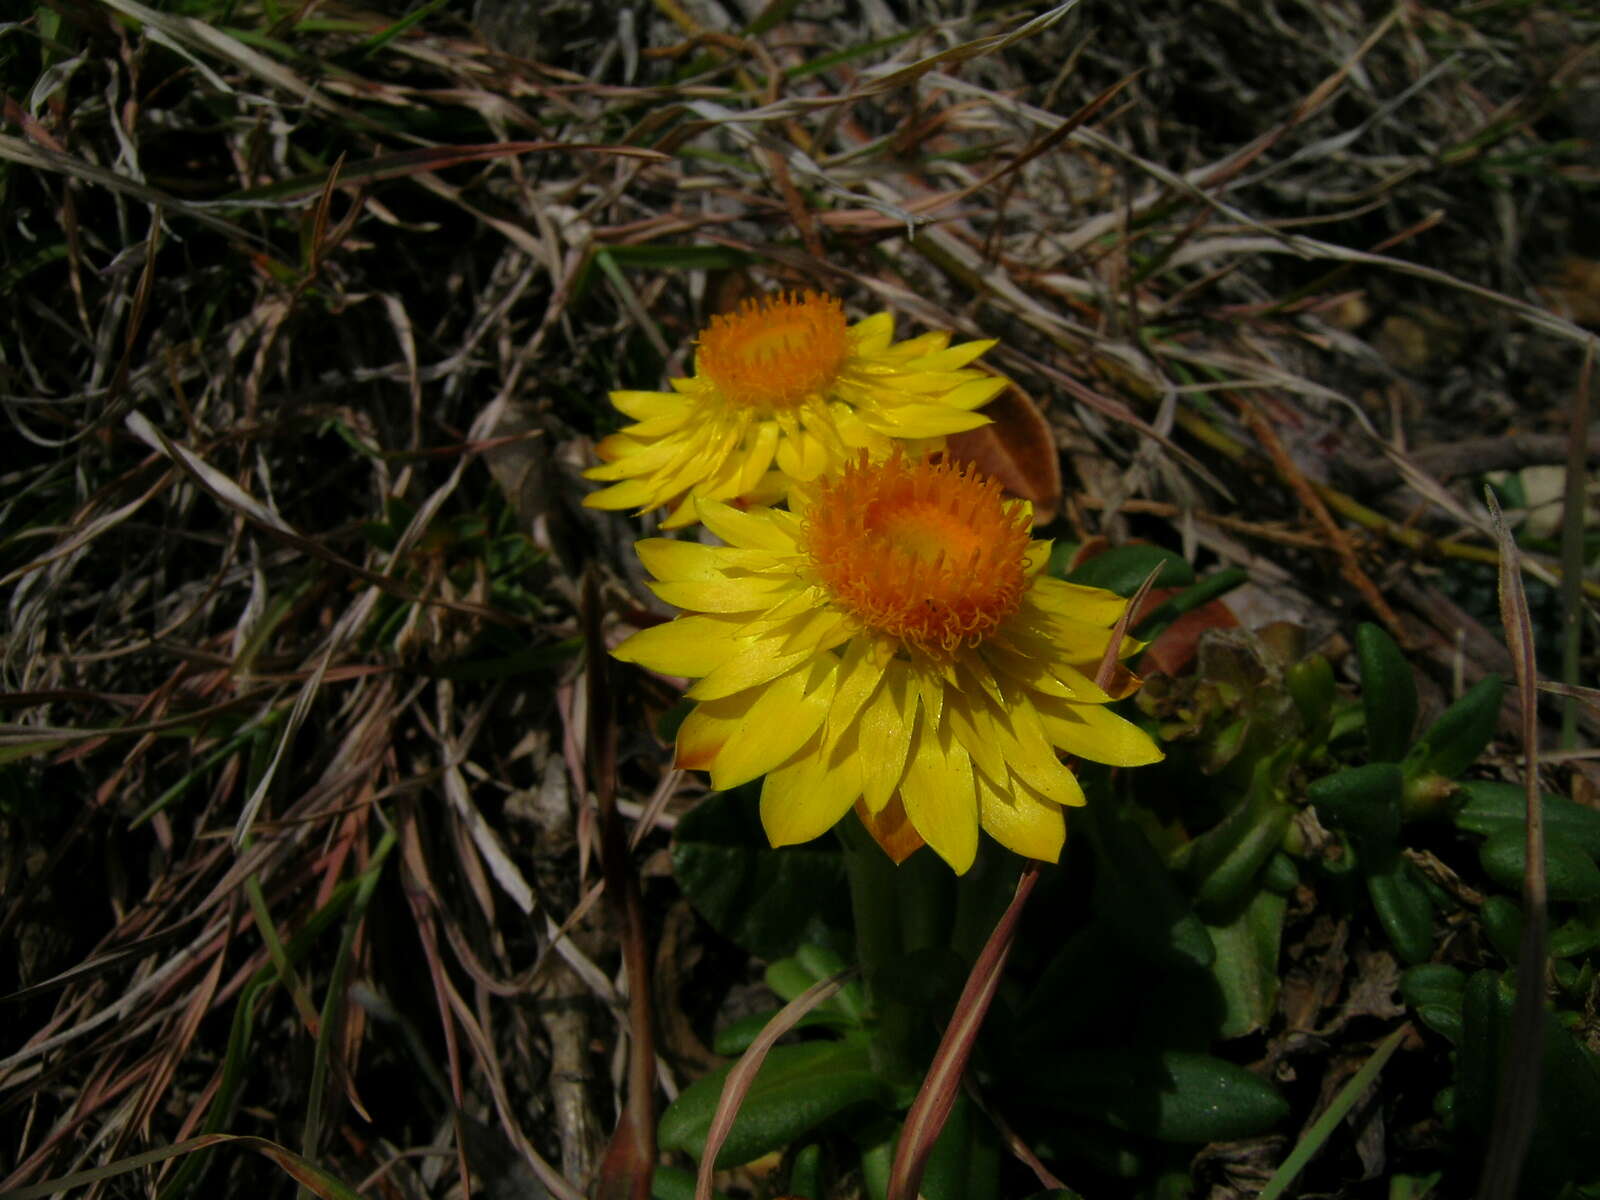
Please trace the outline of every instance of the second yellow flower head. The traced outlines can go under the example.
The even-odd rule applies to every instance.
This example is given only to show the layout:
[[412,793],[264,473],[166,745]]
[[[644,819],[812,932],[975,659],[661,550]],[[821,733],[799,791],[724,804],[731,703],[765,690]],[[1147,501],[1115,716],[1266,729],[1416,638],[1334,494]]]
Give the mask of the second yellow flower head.
[[849,326],[839,300],[812,292],[773,295],[713,319],[698,339],[693,376],[671,381],[671,392],[616,391],[611,402],[634,422],[597,445],[602,463],[585,474],[610,485],[586,497],[586,505],[607,509],[668,507],[667,529],[696,521],[695,500],[776,502],[794,482],[807,482],[841,466],[861,450],[882,458],[898,441],[937,445],[937,439],[988,423],[976,410],[1005,388],[1004,380],[969,367],[994,342],[979,341],[951,347],[949,333],[935,332],[894,344],[892,318],[885,312]]

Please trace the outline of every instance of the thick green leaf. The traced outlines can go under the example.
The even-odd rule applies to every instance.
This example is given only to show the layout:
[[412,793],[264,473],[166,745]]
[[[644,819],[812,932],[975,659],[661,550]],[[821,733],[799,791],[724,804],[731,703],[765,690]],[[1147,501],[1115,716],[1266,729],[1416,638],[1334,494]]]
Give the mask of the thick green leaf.
[[[716,1163],[719,1169],[744,1164],[784,1146],[849,1108],[864,1104],[888,1104],[889,1087],[872,1071],[865,1042],[850,1040],[779,1046],[771,1050],[752,1084]],[[700,1156],[729,1068],[722,1068],[699,1080],[682,1092],[661,1117],[658,1135],[662,1149],[681,1149]]]
[[[733,1022],[717,1031],[713,1040],[713,1049],[716,1054],[726,1057],[734,1057],[743,1053],[755,1040],[766,1026],[777,1014],[778,1009],[748,1015]],[[843,1031],[856,1027],[856,1023],[840,1014],[826,1011],[825,1007],[803,1015],[793,1028],[797,1030],[815,1028]]]
[[[1594,1114],[1600,1111],[1600,1070],[1593,1055],[1575,1041],[1553,1012],[1544,1011],[1544,1035],[1538,1121],[1527,1157],[1519,1197],[1555,1196],[1573,1180],[1592,1179],[1600,1170],[1600,1139],[1594,1138]],[[1458,1053],[1457,1113],[1473,1147],[1481,1147],[1493,1121],[1495,1093],[1503,1068],[1503,1053],[1509,1041],[1515,990],[1494,971],[1479,971],[1467,981],[1462,1006],[1463,1026]]]
[[1458,968],[1447,964],[1425,963],[1408,968],[1401,976],[1400,987],[1402,996],[1408,1004],[1416,1005],[1429,1002],[1452,1003],[1459,1007],[1467,976]]
[[1426,891],[1407,860],[1397,857],[1386,869],[1367,875],[1368,892],[1379,920],[1401,960],[1407,963],[1423,963],[1431,956],[1433,941],[1433,908]]
[[1425,963],[1411,967],[1402,974],[1400,985],[1402,997],[1428,1027],[1456,1044],[1460,1042],[1462,1026],[1462,1006],[1466,977],[1458,968],[1444,964]]
[[1052,1062],[1026,1085],[1040,1100],[1076,1114],[1106,1120],[1116,1127],[1164,1141],[1189,1144],[1231,1140],[1261,1134],[1288,1115],[1288,1105],[1272,1086],[1239,1066],[1207,1055],[1173,1051],[1157,1054],[1146,1051],[1083,1051],[1064,1055]]
[[1181,556],[1157,546],[1146,544],[1113,547],[1082,564],[1066,577],[1068,582],[1106,589],[1130,598],[1154,569],[1160,572],[1152,586],[1161,588],[1186,587],[1194,582],[1193,568]]
[[[1545,840],[1547,887],[1549,899],[1582,901],[1600,899],[1600,869],[1581,845],[1563,834],[1547,832]],[[1486,872],[1497,884],[1511,891],[1520,891],[1526,867],[1526,845],[1523,830],[1505,829],[1491,835],[1480,848],[1480,860]]]
[[962,1090],[957,1096],[946,1123],[929,1156],[919,1192],[927,1200],[995,1200],[998,1194],[999,1148],[992,1126],[976,1108]]
[[1289,667],[1285,674],[1285,684],[1307,729],[1317,735],[1325,736],[1330,723],[1334,702],[1337,696],[1336,682],[1331,665],[1322,654],[1313,654]]
[[1515,902],[1503,896],[1488,897],[1480,910],[1480,918],[1489,941],[1497,953],[1509,963],[1517,963],[1523,928],[1522,912]]
[[[1586,955],[1600,945],[1600,924],[1591,917],[1579,916],[1552,931],[1549,940],[1549,950],[1552,957],[1559,959]],[[1584,966],[1592,968],[1592,963]]]
[[[1471,781],[1460,786],[1465,804],[1453,817],[1458,828],[1489,836],[1506,829],[1524,830],[1526,815],[1525,793],[1522,785],[1495,781]],[[1592,856],[1600,858],[1600,813],[1559,795],[1542,793],[1542,810],[1544,826],[1547,833],[1559,833],[1580,846]]]
[[1418,701],[1410,666],[1394,641],[1381,627],[1364,622],[1357,629],[1356,641],[1361,677],[1361,699],[1366,718],[1368,747],[1371,760],[1378,763],[1399,763],[1405,754],[1417,721]]
[[1233,921],[1225,925],[1208,925],[1208,932],[1217,956],[1210,969],[1224,1000],[1224,1016],[1216,1036],[1225,1039],[1243,1036],[1265,1026],[1275,1012],[1278,989],[1278,958],[1287,903],[1282,894],[1262,889]]
[[1286,853],[1279,851],[1269,859],[1262,873],[1262,886],[1278,895],[1288,896],[1300,885],[1300,873],[1294,859]]
[[1451,779],[1457,777],[1481,756],[1494,734],[1504,691],[1503,679],[1490,673],[1441,714],[1419,738],[1405,759],[1404,768],[1408,779],[1433,773]]
[[[651,1181],[651,1200],[694,1200],[696,1180],[695,1174],[684,1169],[659,1163],[653,1170]],[[730,1200],[724,1193],[713,1191],[713,1200]]]
[[755,955],[771,959],[793,952],[813,920],[844,928],[849,922],[848,888],[841,854],[826,840],[774,850],[769,847],[760,826],[754,788],[709,795],[678,823],[672,853],[675,878],[696,909],[717,931]]
[[1347,769],[1314,781],[1308,788],[1308,797],[1325,821],[1350,835],[1364,859],[1376,858],[1381,862],[1397,853],[1404,780],[1400,767],[1387,761]]
[[1269,782],[1270,760],[1262,760],[1256,767],[1254,779],[1244,804],[1219,824],[1194,840],[1188,866],[1195,885],[1195,907],[1204,919],[1225,920],[1250,898],[1268,861],[1280,850],[1295,810],[1280,797]]
[[791,1196],[809,1198],[816,1200],[824,1195],[822,1172],[822,1147],[813,1143],[805,1147],[795,1156],[789,1180],[788,1192]]

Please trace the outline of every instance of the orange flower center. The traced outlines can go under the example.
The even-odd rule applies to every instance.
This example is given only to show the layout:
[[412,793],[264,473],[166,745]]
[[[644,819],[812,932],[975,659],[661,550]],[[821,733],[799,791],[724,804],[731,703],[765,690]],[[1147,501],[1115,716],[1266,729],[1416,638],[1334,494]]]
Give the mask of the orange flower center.
[[817,484],[804,518],[804,547],[831,599],[871,629],[901,640],[908,647],[939,658],[981,642],[1019,608],[1026,585],[1024,561],[1029,542],[1029,519],[1024,504],[1003,501],[999,484],[960,464],[907,459],[897,455],[875,464],[864,456]]
[[714,317],[698,339],[697,366],[731,403],[763,409],[788,408],[832,383],[846,359],[849,348],[846,322],[840,300],[809,291],[745,301],[736,311]]

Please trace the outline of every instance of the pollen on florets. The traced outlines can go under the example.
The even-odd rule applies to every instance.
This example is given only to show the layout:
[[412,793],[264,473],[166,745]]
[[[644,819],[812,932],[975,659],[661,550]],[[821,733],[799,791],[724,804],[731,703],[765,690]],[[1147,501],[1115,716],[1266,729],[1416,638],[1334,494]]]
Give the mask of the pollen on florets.
[[832,601],[869,628],[924,654],[941,657],[982,642],[1019,608],[1027,582],[1025,561],[1029,540],[1029,516],[1026,504],[1003,499],[999,484],[963,464],[895,456],[873,464],[864,455],[836,476],[818,482],[805,509],[803,544],[816,575]]
[[769,410],[791,407],[825,389],[835,380],[849,353],[849,334],[841,301],[833,297],[807,291],[747,300],[735,311],[714,317],[697,340],[697,370],[711,380],[726,399],[734,404]]

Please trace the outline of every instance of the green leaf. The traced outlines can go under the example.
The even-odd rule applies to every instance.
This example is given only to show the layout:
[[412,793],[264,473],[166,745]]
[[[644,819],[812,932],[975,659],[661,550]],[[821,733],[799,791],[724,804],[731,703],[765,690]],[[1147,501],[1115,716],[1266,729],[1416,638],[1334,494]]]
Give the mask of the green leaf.
[[1267,778],[1271,767],[1270,760],[1263,760],[1257,764],[1254,781],[1243,805],[1216,826],[1194,840],[1189,860],[1190,876],[1196,881],[1195,906],[1203,918],[1222,921],[1244,903],[1258,885],[1263,868],[1281,847],[1295,810],[1278,796]]
[[698,911],[720,933],[757,956],[773,959],[793,952],[814,919],[842,928],[849,924],[848,888],[841,855],[827,840],[772,850],[762,831],[753,787],[709,795],[678,823],[672,853],[675,879]]
[[1490,673],[1439,716],[1421,736],[1404,760],[1404,769],[1408,778],[1432,773],[1449,778],[1456,778],[1480,757],[1494,734],[1504,691],[1503,679]]
[[1288,1116],[1288,1105],[1272,1086],[1241,1067],[1211,1056],[1178,1051],[1157,1054],[1136,1050],[1070,1052],[1049,1065],[1048,1072],[1029,1082],[1042,1101],[1076,1114],[1105,1120],[1119,1128],[1168,1142],[1196,1144],[1250,1137],[1264,1132]]
[[1265,1026],[1275,1012],[1278,989],[1278,958],[1287,903],[1283,895],[1262,889],[1230,924],[1208,926],[1209,936],[1217,955],[1210,969],[1224,1000],[1224,1016],[1215,1036],[1226,1039],[1243,1036]]
[[788,1192],[791,1196],[810,1198],[814,1200],[823,1196],[822,1159],[822,1147],[813,1143],[805,1147],[795,1157],[789,1178]]
[[1286,687],[1306,727],[1318,737],[1325,737],[1337,695],[1336,682],[1331,665],[1322,654],[1313,654],[1289,667],[1285,674]]
[[[1524,830],[1527,810],[1523,785],[1493,781],[1471,781],[1460,786],[1466,802],[1453,818],[1459,828],[1488,836],[1507,829]],[[1549,833],[1558,833],[1580,846],[1592,856],[1600,858],[1600,813],[1559,795],[1544,792],[1541,797],[1544,828]]]
[[1393,639],[1379,626],[1364,622],[1357,629],[1356,642],[1361,678],[1361,698],[1365,714],[1369,755],[1373,762],[1398,763],[1404,757],[1417,721],[1418,700],[1411,668]]
[[1522,912],[1515,902],[1503,896],[1490,896],[1480,910],[1480,918],[1489,941],[1497,953],[1509,963],[1517,963],[1523,928]]
[[1308,797],[1325,821],[1350,835],[1364,861],[1375,856],[1380,863],[1398,852],[1404,778],[1401,768],[1389,761],[1350,768],[1314,781],[1308,789]]
[[[695,1200],[696,1175],[684,1169],[663,1164],[654,1167],[651,1180],[651,1200]],[[730,1200],[724,1193],[713,1191],[713,1200]]]
[[1600,945],[1600,927],[1593,918],[1580,916],[1552,931],[1549,940],[1549,952],[1553,958],[1561,959],[1586,955]]
[[[1549,899],[1581,901],[1600,899],[1600,869],[1581,845],[1563,834],[1547,831],[1545,841],[1547,887]],[[1524,831],[1507,828],[1493,834],[1480,847],[1480,860],[1486,872],[1496,883],[1510,891],[1520,891],[1526,868],[1526,847]]]
[[[1538,1103],[1539,1116],[1527,1157],[1519,1196],[1535,1197],[1554,1196],[1571,1181],[1592,1178],[1600,1169],[1600,1140],[1593,1136],[1594,1113],[1600,1110],[1600,1071],[1593,1056],[1577,1042],[1548,1008],[1543,1014],[1544,1028],[1541,1079]],[[1492,1127],[1495,1097],[1509,1040],[1515,992],[1495,971],[1479,971],[1467,981],[1462,1001],[1463,1028],[1458,1050],[1457,1112],[1466,1133],[1479,1142],[1487,1139]]]
[[965,1092],[959,1091],[945,1125],[930,1154],[918,1194],[929,1200],[994,1200],[998,1193],[999,1146],[990,1123],[979,1114]]
[[1455,1044],[1460,1044],[1462,1028],[1462,1006],[1466,977],[1458,968],[1444,964],[1427,963],[1410,967],[1401,975],[1400,988],[1402,997],[1426,1025]]
[[1433,909],[1427,893],[1408,860],[1398,857],[1384,870],[1367,875],[1368,892],[1379,920],[1401,960],[1407,963],[1422,963],[1431,956],[1433,941]]
[[[864,1104],[888,1104],[890,1088],[872,1071],[865,1042],[853,1040],[777,1046],[770,1051],[742,1104],[716,1164],[719,1169],[744,1164],[784,1146],[849,1108]],[[722,1068],[700,1079],[682,1092],[661,1117],[658,1134],[662,1149],[683,1149],[699,1158],[730,1067]]]
[[1154,545],[1139,544],[1112,548],[1082,564],[1065,577],[1067,582],[1109,590],[1123,597],[1131,597],[1153,570],[1160,570],[1153,587],[1186,587],[1194,582],[1193,568],[1178,554]]
[[1300,884],[1300,872],[1293,858],[1286,853],[1280,851],[1274,854],[1268,861],[1262,873],[1262,886],[1277,894],[1286,896],[1292,893]]
[[[713,1040],[713,1049],[716,1054],[726,1057],[735,1057],[743,1053],[754,1041],[779,1010],[770,1010],[765,1012],[755,1013],[734,1021],[717,1032]],[[842,1031],[857,1027],[856,1023],[838,1013],[829,1012],[824,1009],[805,1014],[792,1028],[799,1029],[821,1028]]]

